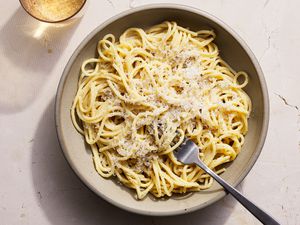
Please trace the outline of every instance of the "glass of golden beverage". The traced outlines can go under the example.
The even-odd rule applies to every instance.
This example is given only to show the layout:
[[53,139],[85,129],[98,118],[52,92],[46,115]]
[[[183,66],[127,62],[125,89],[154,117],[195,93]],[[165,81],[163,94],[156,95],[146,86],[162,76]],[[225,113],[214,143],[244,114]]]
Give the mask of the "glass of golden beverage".
[[72,18],[79,13],[85,4],[87,0],[19,0],[22,6],[28,14],[29,14],[33,17],[43,22],[52,23],[57,23],[65,21],[71,18]]

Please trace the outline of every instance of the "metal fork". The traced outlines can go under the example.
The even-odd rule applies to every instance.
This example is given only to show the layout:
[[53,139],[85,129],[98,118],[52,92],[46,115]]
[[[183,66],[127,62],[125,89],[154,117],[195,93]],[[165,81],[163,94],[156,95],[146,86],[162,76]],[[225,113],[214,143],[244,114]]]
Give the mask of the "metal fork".
[[273,218],[253,203],[249,200],[233,187],[230,185],[214,172],[199,158],[199,148],[191,139],[185,138],[183,142],[174,152],[174,154],[178,161],[184,164],[195,164],[205,171],[208,174],[212,177],[228,192],[233,196],[247,209],[260,221],[264,224],[271,225],[278,225],[279,223]]

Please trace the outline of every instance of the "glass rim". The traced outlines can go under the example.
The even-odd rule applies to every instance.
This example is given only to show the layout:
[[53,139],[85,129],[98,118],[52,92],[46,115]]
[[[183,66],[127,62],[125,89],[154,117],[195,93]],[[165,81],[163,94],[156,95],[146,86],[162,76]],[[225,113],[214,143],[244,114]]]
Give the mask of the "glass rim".
[[73,17],[79,13],[84,6],[86,4],[87,0],[84,0],[83,2],[77,11],[69,16],[63,19],[52,21],[54,20],[48,20],[40,18],[32,14],[31,11],[26,8],[23,3],[25,1],[23,0],[19,0],[20,3],[22,7],[29,15],[35,19],[36,19],[42,22],[49,23],[53,24],[63,22]]

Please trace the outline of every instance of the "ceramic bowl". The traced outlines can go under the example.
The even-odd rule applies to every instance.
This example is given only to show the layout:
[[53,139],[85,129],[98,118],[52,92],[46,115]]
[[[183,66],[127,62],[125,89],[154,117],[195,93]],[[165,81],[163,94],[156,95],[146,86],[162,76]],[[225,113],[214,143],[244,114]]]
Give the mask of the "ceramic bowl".
[[71,121],[70,110],[77,88],[77,84],[81,65],[85,59],[96,56],[96,47],[99,40],[108,33],[112,33],[117,37],[129,27],[135,27],[146,28],[167,20],[176,22],[183,27],[188,27],[192,30],[207,29],[213,29],[217,36],[215,42],[219,47],[221,56],[236,70],[246,71],[249,75],[250,81],[245,90],[252,100],[253,108],[249,121],[249,131],[245,139],[245,143],[239,156],[231,163],[227,165],[227,170],[221,175],[224,179],[234,186],[238,185],[245,177],[256,161],[262,149],[267,131],[269,116],[269,108],[268,95],[263,73],[256,58],[244,41],[229,27],[217,18],[203,11],[185,6],[170,4],[161,4],[157,5],[149,5],[131,9],[115,16],[100,25],[84,39],[75,51],[66,66],[59,84],[56,99],[56,109],[55,114],[58,137],[65,157],[79,178],[95,193],[112,204],[124,209],[135,213],[160,216],[182,214],[206,207],[225,196],[223,189],[215,181],[211,188],[204,191],[173,196],[169,198],[156,199],[150,195],[142,200],[136,200],[134,191],[117,183],[114,179],[104,179],[95,171],[89,146],[85,144],[84,139],[75,129]]

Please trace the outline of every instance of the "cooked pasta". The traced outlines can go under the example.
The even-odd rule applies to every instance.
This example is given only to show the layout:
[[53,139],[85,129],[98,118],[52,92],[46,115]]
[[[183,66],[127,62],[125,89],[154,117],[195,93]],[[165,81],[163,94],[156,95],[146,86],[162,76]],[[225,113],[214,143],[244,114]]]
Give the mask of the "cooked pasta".
[[192,139],[199,147],[199,155],[204,162],[217,173],[221,173],[225,170],[224,164],[235,159],[239,153],[244,142],[244,137],[248,129],[248,119],[251,109],[251,101],[247,94],[242,90],[248,83],[248,75],[244,72],[236,72],[220,57],[218,47],[214,44],[215,32],[208,30],[202,30],[195,32],[177,25],[175,22],[164,22],[145,30],[138,28],[129,28],[116,40],[115,35],[109,34],[99,41],[97,48],[98,56],[87,60],[83,62],[76,95],[71,110],[72,121],[77,130],[84,135],[86,141],[91,147],[95,168],[102,177],[108,178],[114,176],[124,185],[136,190],[138,200],[150,193],[157,197],[170,196],[174,193],[183,193],[208,189],[212,184],[212,178],[195,165],[184,165],[177,161],[172,152],[180,145],[185,137]]

